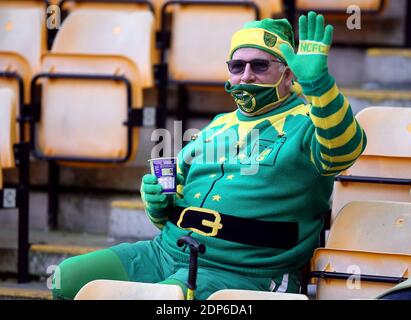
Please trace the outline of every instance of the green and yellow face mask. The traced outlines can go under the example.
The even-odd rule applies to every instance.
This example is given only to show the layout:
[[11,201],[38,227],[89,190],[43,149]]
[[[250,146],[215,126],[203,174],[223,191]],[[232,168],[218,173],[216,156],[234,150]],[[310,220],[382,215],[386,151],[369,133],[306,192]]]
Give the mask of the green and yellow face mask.
[[262,114],[269,111],[273,106],[285,100],[289,97],[290,93],[283,97],[280,96],[279,90],[279,86],[283,79],[285,74],[285,70],[278,81],[274,84],[238,84],[232,85],[228,80],[225,85],[225,89],[233,98],[238,108],[245,114],[251,116]]

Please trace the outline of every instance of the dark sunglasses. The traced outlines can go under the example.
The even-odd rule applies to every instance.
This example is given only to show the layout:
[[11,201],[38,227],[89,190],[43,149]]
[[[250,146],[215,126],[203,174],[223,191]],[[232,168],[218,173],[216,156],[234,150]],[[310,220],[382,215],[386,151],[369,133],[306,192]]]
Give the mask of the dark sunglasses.
[[228,68],[231,74],[239,74],[243,73],[246,67],[247,63],[249,63],[252,71],[257,74],[260,74],[265,72],[269,69],[270,63],[271,62],[282,63],[281,61],[275,60],[258,59],[254,59],[250,61],[240,60],[235,59],[227,61]]

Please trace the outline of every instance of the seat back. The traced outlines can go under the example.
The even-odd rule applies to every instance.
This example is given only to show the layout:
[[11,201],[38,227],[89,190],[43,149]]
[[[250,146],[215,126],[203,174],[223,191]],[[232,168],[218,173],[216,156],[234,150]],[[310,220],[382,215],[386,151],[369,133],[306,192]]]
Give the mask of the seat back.
[[354,4],[360,8],[361,12],[370,13],[377,13],[381,11],[384,7],[386,1],[382,0],[361,0],[353,2],[354,1],[348,0],[337,1],[321,0],[312,1],[308,0],[297,0],[296,3],[298,10],[303,11],[308,11],[313,10],[323,12],[330,12],[337,13],[346,14],[348,7]]
[[244,23],[255,19],[256,14],[254,8],[243,6],[201,5],[191,5],[174,5],[172,12],[171,42],[168,61],[170,76],[171,79],[177,81],[200,82],[225,82],[228,78],[228,73],[226,65],[227,56],[229,51],[231,38],[234,32],[242,28]]
[[38,72],[40,65],[41,55],[46,52],[47,45],[46,26],[46,13],[44,1],[6,1],[0,1],[0,24],[1,28],[0,47],[0,51],[14,52],[24,57],[28,62],[34,72]]
[[184,297],[182,289],[176,285],[133,282],[109,280],[94,280],[83,286],[74,298],[76,300],[184,300]]
[[[386,280],[390,278],[403,279],[409,277],[411,269],[411,203],[406,203],[382,201],[359,201],[349,203],[343,207],[332,226],[325,247],[316,250],[311,261],[311,270],[317,273],[328,273],[328,276],[322,275],[317,281],[317,299],[357,299],[372,298],[394,286],[396,282]],[[369,276],[380,277],[380,281],[371,281]],[[335,277],[336,273],[348,275],[350,277]]]
[[154,19],[152,11],[132,11],[128,12],[124,11],[80,9],[71,13],[64,21],[61,28],[57,34],[51,50],[53,53],[78,54],[99,54],[120,55],[126,57],[135,63],[142,79],[142,88],[148,88],[154,86],[153,68],[155,43],[154,38]]
[[[356,117],[359,122],[366,132],[367,138],[367,146],[363,153],[351,168],[345,171],[342,175],[349,176],[375,177],[380,178],[411,179],[411,109],[407,108],[385,107],[369,107],[358,113]],[[411,202],[410,185],[404,184],[363,183],[351,181],[344,182],[336,181],[334,185],[332,212],[332,223],[335,219],[336,215],[345,204],[351,201],[360,200],[382,200],[406,202]]]
[[12,90],[5,88],[0,88],[0,169],[15,168],[14,148],[14,144],[17,142],[16,137],[16,99]]

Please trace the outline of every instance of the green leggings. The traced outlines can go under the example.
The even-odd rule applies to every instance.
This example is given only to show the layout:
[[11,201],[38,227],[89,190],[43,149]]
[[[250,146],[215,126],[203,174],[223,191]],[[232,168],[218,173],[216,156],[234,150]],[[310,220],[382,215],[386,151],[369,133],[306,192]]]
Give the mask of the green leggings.
[[[113,247],[66,259],[59,265],[54,274],[52,291],[54,299],[73,299],[79,290],[88,282],[99,279],[130,281],[150,283],[178,284],[186,293],[186,283],[188,276],[188,264],[176,261],[160,247],[158,238],[151,241],[141,241],[134,243],[124,243]],[[202,301],[214,292],[223,289],[239,289],[298,293],[300,285],[299,278],[296,272],[272,278],[247,276],[223,270],[201,266],[198,268],[196,298]]]

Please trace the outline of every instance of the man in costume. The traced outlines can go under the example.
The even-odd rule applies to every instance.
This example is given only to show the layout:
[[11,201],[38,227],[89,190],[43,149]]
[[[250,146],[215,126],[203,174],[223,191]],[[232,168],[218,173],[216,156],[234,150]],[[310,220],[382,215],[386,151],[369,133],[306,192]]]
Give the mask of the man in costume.
[[[248,23],[232,37],[228,66],[230,78],[224,89],[233,97],[238,109],[232,112],[218,115],[178,155],[178,192],[176,196],[164,195],[156,177],[149,174],[143,177],[141,191],[148,217],[162,232],[153,240],[128,243],[65,260],[59,267],[59,288],[52,289],[55,298],[72,298],[83,285],[95,279],[108,279],[143,282],[177,284],[184,290],[188,272],[189,250],[177,246],[176,242],[181,236],[188,235],[207,246],[205,254],[199,256],[199,264],[196,295],[198,299],[205,299],[215,291],[228,288],[298,293],[300,288],[300,271],[309,261],[314,249],[319,245],[319,237],[324,221],[323,215],[328,209],[335,175],[351,166],[366,147],[365,133],[355,119],[348,101],[339,91],[332,76],[328,73],[327,58],[332,41],[333,27],[324,27],[324,16],[311,12],[299,20],[299,48],[295,54],[293,29],[286,19],[266,19]],[[308,102],[299,97],[294,91],[293,77],[297,79]]]

